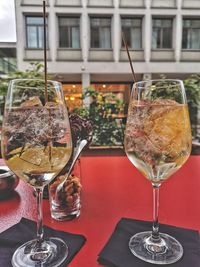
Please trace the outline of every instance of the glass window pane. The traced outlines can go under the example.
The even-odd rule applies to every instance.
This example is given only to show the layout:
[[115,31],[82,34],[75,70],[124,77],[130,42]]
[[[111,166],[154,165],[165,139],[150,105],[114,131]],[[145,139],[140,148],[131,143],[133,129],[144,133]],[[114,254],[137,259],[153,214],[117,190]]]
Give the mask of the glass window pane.
[[194,28],[200,28],[200,20],[192,20],[191,22],[191,26]]
[[60,27],[59,30],[59,46],[62,47],[69,47],[68,34],[68,28],[66,27]]
[[60,17],[59,20],[59,43],[60,47],[73,48],[77,49],[80,48],[80,31],[79,27],[80,23],[80,18],[74,17]]
[[80,22],[80,18],[71,18],[70,22],[71,20],[71,25],[74,26],[79,26]]
[[184,49],[188,48],[188,42],[189,44],[188,39],[188,30],[187,29],[183,29],[182,44],[182,48]]
[[111,48],[111,19],[109,18],[91,18],[91,47],[94,48],[103,48],[107,49]]
[[104,48],[107,49],[111,48],[110,32],[110,28],[109,28],[103,27],[105,28],[101,28],[100,31],[100,48]]
[[127,18],[122,18],[121,21],[122,26],[127,27],[141,27],[141,19]]
[[73,27],[72,30],[72,48],[77,49],[81,48],[80,47],[80,40],[79,36],[80,36],[79,32],[79,28],[75,27]]
[[122,26],[125,27],[131,27],[132,23],[131,25],[131,19],[122,19]]
[[91,26],[94,27],[99,27],[100,25],[100,19],[96,18],[91,18]]
[[153,19],[153,27],[161,27],[162,25],[162,23],[160,19]]
[[27,29],[27,44],[28,48],[37,48],[37,28],[33,26],[28,26]]
[[163,19],[162,22],[162,26],[165,27],[172,27],[172,20]]
[[[27,47],[30,48],[43,48],[44,37],[42,36],[44,35],[43,31],[43,17],[26,17],[26,21],[27,37]],[[48,30],[46,31],[47,35],[47,46],[48,44]]]
[[[122,29],[124,36],[125,39],[128,47],[131,47],[131,37],[130,28],[122,28]],[[125,46],[123,39],[122,40],[122,47],[126,47]]]
[[191,25],[191,21],[189,20],[185,20],[187,19],[183,20],[183,26],[186,27],[190,27]]
[[194,19],[190,20],[188,19],[184,19],[183,22],[183,35],[182,48],[185,49],[200,49],[200,20]]
[[[141,19],[127,18],[123,18],[122,21],[122,30],[125,36],[126,41],[128,46],[132,48],[133,49],[140,49],[141,47],[141,35],[142,37],[141,31],[142,33],[141,24],[142,20]],[[124,47],[124,44],[122,44],[122,47]]]
[[43,17],[27,17],[27,24],[35,24],[39,25],[43,24]]
[[200,29],[192,29],[191,32],[191,48],[194,49],[200,49]]
[[134,49],[141,49],[141,30],[138,28],[134,28],[136,29],[132,29],[131,32],[131,47]]
[[168,48],[166,49],[172,48],[172,22],[174,22],[170,19],[154,19],[153,22],[153,28],[152,43],[152,47],[153,49],[160,48]]
[[141,19],[132,19],[132,26],[137,27],[141,27]]
[[67,18],[66,17],[64,18],[60,17],[59,20],[59,25],[62,26],[79,26],[79,23],[80,19],[78,18],[71,18],[73,17]]
[[96,28],[92,28],[91,31],[91,48],[98,48],[100,47],[99,40],[99,30]]
[[152,40],[152,47],[153,49],[160,48],[160,30],[158,29],[153,29]]
[[172,35],[171,28],[168,29],[168,28],[164,29],[163,30],[163,39],[162,48],[164,48],[168,49],[172,48]]
[[106,26],[110,26],[111,24],[111,19],[109,18],[101,18],[100,21],[100,26],[105,27]]
[[59,18],[59,25],[62,26],[67,26],[69,23],[68,18]]
[[44,40],[44,34],[43,27],[38,27],[38,48],[43,48]]

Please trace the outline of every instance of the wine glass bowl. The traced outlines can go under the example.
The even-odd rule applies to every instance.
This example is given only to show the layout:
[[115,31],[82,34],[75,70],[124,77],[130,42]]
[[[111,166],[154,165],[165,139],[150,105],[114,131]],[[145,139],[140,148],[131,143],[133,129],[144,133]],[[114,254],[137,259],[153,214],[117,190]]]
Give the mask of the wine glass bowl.
[[125,150],[129,159],[136,168],[152,183],[154,204],[153,205],[153,225],[152,232],[145,232],[137,234],[130,239],[129,248],[133,254],[144,261],[156,264],[167,264],[174,263],[182,257],[183,253],[183,249],[180,243],[175,239],[167,234],[159,233],[158,215],[159,197],[159,188],[163,182],[179,169],[187,160],[191,152],[191,131],[188,110],[184,88],[182,81],[176,80],[152,80],[150,81],[142,81],[134,84],[130,100],[125,135]]
[[53,267],[59,266],[67,256],[68,249],[65,243],[59,238],[49,238],[44,239],[42,223],[42,194],[44,186],[50,182],[64,167],[67,163],[71,155],[72,149],[72,144],[70,126],[68,116],[60,83],[53,81],[48,81],[46,85],[43,80],[33,79],[18,79],[10,82],[6,99],[2,132],[2,154],[7,166],[20,178],[33,187],[36,193],[38,208],[37,239],[30,241],[19,248],[14,254],[12,260],[13,266],[18,267],[28,266],[30,267],[40,263],[44,266]]

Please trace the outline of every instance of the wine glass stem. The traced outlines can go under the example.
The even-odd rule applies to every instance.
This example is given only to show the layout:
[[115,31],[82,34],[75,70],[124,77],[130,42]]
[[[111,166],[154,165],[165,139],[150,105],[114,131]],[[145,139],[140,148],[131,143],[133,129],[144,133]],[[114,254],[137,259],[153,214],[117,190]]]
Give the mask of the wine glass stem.
[[160,184],[152,184],[153,188],[153,224],[152,231],[152,235],[151,239],[152,238],[154,242],[158,242],[160,241],[159,230],[159,223],[158,219],[159,209],[159,192]]
[[43,241],[43,215],[42,208],[43,192],[43,188],[36,188],[35,191],[36,189],[37,205],[37,213],[38,217],[37,224],[37,239],[39,244],[41,244]]

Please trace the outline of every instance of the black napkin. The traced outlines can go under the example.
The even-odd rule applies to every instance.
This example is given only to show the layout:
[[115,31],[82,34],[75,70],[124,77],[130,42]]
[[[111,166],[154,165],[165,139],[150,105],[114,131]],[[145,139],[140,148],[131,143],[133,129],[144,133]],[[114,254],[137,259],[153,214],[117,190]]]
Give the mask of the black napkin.
[[[0,267],[12,267],[11,260],[13,254],[16,249],[23,244],[28,241],[35,239],[36,235],[36,223],[33,221],[23,218],[22,218],[20,222],[14,225],[10,228],[0,234]],[[63,239],[67,243],[69,250],[69,254],[67,258],[60,267],[66,267],[80,249],[84,244],[86,240],[84,236],[55,230],[44,225],[44,236],[51,237],[57,237]]]
[[[147,263],[139,259],[133,255],[130,251],[128,246],[129,240],[133,235],[139,232],[151,230],[152,224],[151,222],[148,222],[123,218],[118,222],[118,223],[111,237],[100,253],[98,259],[99,263],[104,265],[108,267],[146,267],[158,266],[158,265]],[[184,250],[184,254],[182,258],[177,262],[173,264],[170,264],[170,266],[179,267],[190,267],[188,266],[196,267],[200,267],[200,239],[198,231],[197,231],[160,224],[160,231],[168,234],[176,238],[182,245]],[[164,266],[169,266],[168,264]]]

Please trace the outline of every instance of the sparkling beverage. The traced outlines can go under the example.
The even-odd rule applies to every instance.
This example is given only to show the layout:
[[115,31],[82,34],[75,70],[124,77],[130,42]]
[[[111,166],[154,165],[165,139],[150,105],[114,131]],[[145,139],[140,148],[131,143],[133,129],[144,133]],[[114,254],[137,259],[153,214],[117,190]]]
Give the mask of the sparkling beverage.
[[68,161],[71,155],[72,149],[71,143],[69,141],[70,135],[69,128],[65,122],[65,113],[63,107],[55,103],[47,103],[46,106],[22,107],[5,110],[6,117],[7,119],[4,124],[4,129],[2,148],[4,152],[4,158],[8,167],[18,176],[26,182],[35,187],[41,187],[49,183],[64,167]]
[[129,108],[129,116],[127,120],[125,142],[126,152],[129,159],[141,172],[143,175],[153,183],[160,183],[169,177],[174,173],[185,163],[189,156],[191,151],[191,133],[190,124],[187,105],[177,103],[176,101],[165,99],[158,99],[153,101],[139,101],[141,102],[134,101]]
[[[71,149],[63,147],[42,147],[26,148],[26,146],[21,154],[22,148],[18,148],[18,149],[10,152],[10,158],[6,161],[6,165],[18,176],[26,182],[35,187],[43,186],[49,183],[60,171],[64,167],[66,163],[69,159],[71,154]],[[49,162],[49,155],[51,153],[51,159]]]

